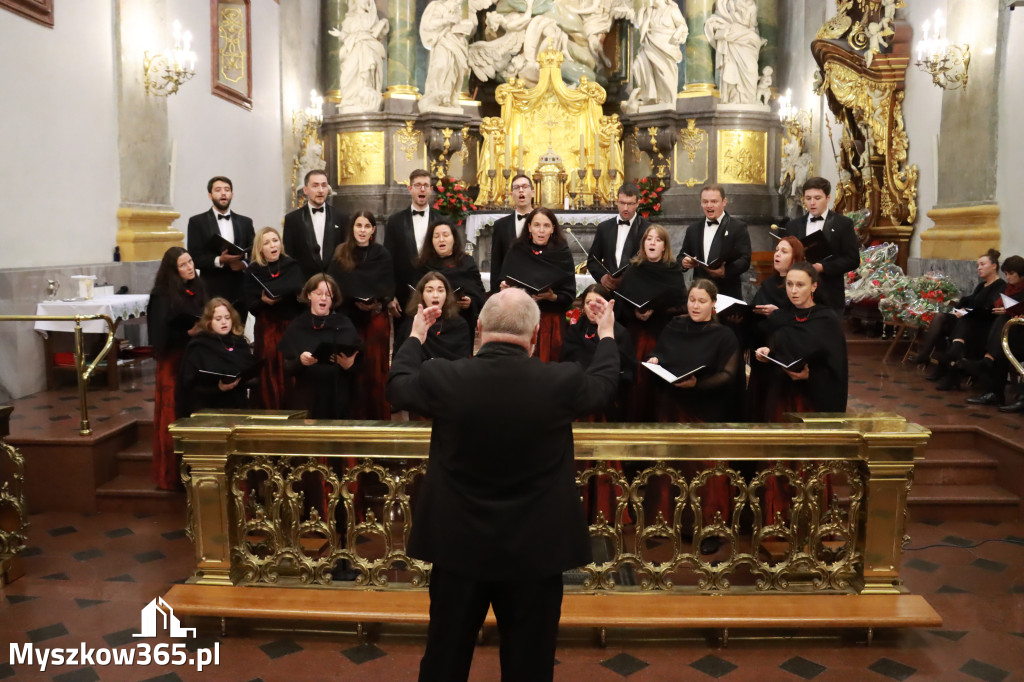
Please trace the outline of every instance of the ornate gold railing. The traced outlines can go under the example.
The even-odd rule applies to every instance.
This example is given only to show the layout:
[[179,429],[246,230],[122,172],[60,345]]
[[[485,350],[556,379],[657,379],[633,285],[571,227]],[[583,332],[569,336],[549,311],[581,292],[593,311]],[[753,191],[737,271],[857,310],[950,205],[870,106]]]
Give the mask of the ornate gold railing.
[[[97,314],[87,315],[0,315],[0,322],[17,321],[75,321],[74,338],[74,354],[81,415],[80,424],[80,435],[90,435],[92,431],[88,416],[88,405],[86,394],[88,383],[100,362],[104,359],[114,342],[117,324],[110,316]],[[102,348],[92,362],[87,364],[85,360],[83,333],[81,327],[81,321],[102,320],[107,323],[107,338]]]
[[[582,590],[736,591],[820,591],[895,593],[902,591],[899,568],[914,459],[928,442],[929,431],[894,415],[801,415],[798,422],[770,425],[578,424],[574,433],[581,491],[602,480],[613,489],[611,520],[598,513],[590,531],[597,549],[595,561],[570,575]],[[430,568],[405,554],[418,482],[425,471],[430,432],[429,423],[287,421],[212,415],[181,420],[170,427],[185,470],[190,512],[189,527],[197,548],[193,583],[221,585],[265,584],[390,589],[423,588]],[[718,515],[707,525],[701,519],[707,481],[714,475],[727,476],[731,485],[729,519]],[[776,475],[789,484],[788,511],[764,520],[764,489]],[[713,535],[722,539],[724,548],[708,557],[699,553],[701,541]],[[654,490],[668,492],[666,505],[655,500]]]
[[1001,338],[1001,343],[1004,354],[1017,372],[1024,378],[1024,365],[1011,351],[1009,339],[1009,334],[1013,326],[1024,325],[1024,317],[1014,317],[1007,321],[1003,328]]
[[[4,441],[0,440],[0,588],[20,575],[20,571],[14,568],[15,556],[24,550],[27,537],[28,521],[27,507],[24,495],[24,459],[18,450]],[[13,405],[2,405],[0,409],[0,439],[4,439],[9,433],[9,420],[13,409]]]

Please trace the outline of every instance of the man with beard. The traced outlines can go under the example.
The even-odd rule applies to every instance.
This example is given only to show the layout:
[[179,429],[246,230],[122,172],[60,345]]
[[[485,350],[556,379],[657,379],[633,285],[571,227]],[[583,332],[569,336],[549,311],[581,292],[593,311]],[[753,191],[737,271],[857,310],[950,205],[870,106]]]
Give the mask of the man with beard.
[[332,260],[335,249],[344,239],[343,226],[348,224],[348,217],[335,211],[326,201],[330,188],[326,171],[317,169],[306,172],[303,189],[307,200],[307,204],[287,214],[284,219],[283,238],[285,253],[298,262],[306,279],[325,271]]
[[513,202],[514,212],[495,221],[492,232],[491,243],[490,268],[490,293],[495,293],[499,290],[503,263],[506,255],[513,242],[521,232],[524,226],[526,217],[533,209],[534,188],[531,180],[526,174],[520,173],[511,180],[511,194]]
[[432,193],[430,174],[424,169],[415,169],[409,176],[409,191],[411,199],[411,206],[390,216],[386,224],[383,244],[393,259],[395,278],[395,297],[388,306],[393,317],[400,318],[411,294],[410,286],[415,287],[418,281],[417,270],[420,250],[423,245],[429,227],[440,219],[431,209],[430,200]]
[[225,176],[216,176],[208,181],[207,187],[212,206],[210,210],[190,217],[187,226],[187,247],[210,297],[223,297],[235,307],[244,325],[248,313],[241,298],[246,266],[245,256],[239,253],[232,254],[227,248],[215,247],[212,243],[214,236],[219,236],[246,252],[251,250],[255,233],[252,219],[229,210],[234,195],[232,181]]

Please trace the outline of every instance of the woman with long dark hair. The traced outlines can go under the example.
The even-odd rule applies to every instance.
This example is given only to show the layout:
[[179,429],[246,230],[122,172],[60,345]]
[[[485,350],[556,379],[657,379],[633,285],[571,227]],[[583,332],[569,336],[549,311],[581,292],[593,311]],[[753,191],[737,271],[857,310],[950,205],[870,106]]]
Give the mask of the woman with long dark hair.
[[153,462],[152,467],[153,479],[158,488],[169,490],[181,489],[180,467],[174,452],[172,439],[167,429],[168,425],[176,419],[187,415],[177,406],[180,399],[179,375],[183,353],[206,302],[205,288],[197,275],[191,255],[183,247],[171,247],[165,253],[161,261],[150,296],[147,312],[147,325],[150,342],[157,365],[154,416]]
[[344,300],[340,308],[352,322],[363,341],[363,350],[355,371],[356,397],[352,404],[351,419],[383,420],[391,418],[390,407],[385,394],[389,363],[391,329],[387,306],[394,296],[394,269],[391,255],[376,239],[377,223],[374,215],[367,210],[355,213],[344,242],[338,246],[327,272],[336,279]]
[[540,329],[534,354],[544,362],[558,360],[562,343],[562,319],[575,297],[574,261],[556,216],[550,209],[538,207],[527,216],[521,232],[510,248],[502,264],[500,289],[516,286],[525,289],[538,304],[541,312]]
[[211,408],[238,409],[246,407],[246,373],[251,371],[256,362],[244,334],[244,327],[237,312],[225,298],[216,297],[208,301],[196,326],[197,332],[186,347],[181,367],[182,400],[186,412],[190,414],[198,410]]
[[473,337],[465,321],[461,316],[458,298],[451,293],[452,286],[443,273],[436,271],[429,271],[421,277],[406,308],[405,316],[399,323],[395,332],[394,347],[395,353],[410,336],[413,319],[421,305],[425,308],[436,306],[442,307],[442,314],[427,332],[426,340],[422,346],[423,359],[439,358],[453,360],[469,357],[472,353]]
[[243,296],[248,310],[255,317],[254,332],[255,357],[263,361],[260,372],[259,404],[263,409],[278,410],[283,407],[285,391],[283,361],[277,345],[289,323],[303,309],[297,298],[304,283],[301,266],[285,253],[281,236],[274,227],[264,227],[255,235],[250,262],[243,285]]
[[447,293],[457,306],[458,312],[466,322],[471,335],[475,333],[476,321],[480,310],[486,298],[479,269],[474,258],[465,253],[463,239],[459,231],[446,222],[438,222],[428,227],[424,241],[420,250],[421,255],[418,264],[420,278],[428,272],[435,271],[443,274],[450,287]]

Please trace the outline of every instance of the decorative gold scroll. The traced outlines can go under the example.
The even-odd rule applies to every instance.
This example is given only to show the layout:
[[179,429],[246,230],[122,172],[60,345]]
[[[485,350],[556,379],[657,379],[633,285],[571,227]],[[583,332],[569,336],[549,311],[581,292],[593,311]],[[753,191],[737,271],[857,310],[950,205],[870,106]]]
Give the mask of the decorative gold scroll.
[[718,130],[717,182],[724,184],[767,184],[767,133],[763,131],[735,130]]
[[679,138],[674,150],[674,183],[692,187],[706,182],[708,178],[708,168],[709,152],[708,145],[709,139],[707,130],[696,127],[696,119],[687,119],[687,128],[679,130]]

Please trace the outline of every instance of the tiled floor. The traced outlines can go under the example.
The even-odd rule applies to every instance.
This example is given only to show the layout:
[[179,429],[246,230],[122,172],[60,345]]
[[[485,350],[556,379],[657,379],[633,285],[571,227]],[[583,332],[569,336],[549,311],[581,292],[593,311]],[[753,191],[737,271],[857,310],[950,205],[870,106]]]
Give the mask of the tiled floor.
[[[22,560],[27,574],[0,592],[0,679],[111,680],[325,680],[414,680],[424,641],[418,632],[374,637],[361,646],[352,635],[299,632],[231,632],[226,639],[209,630],[190,642],[191,650],[220,642],[220,663],[202,672],[175,666],[121,667],[94,665],[51,666],[44,672],[10,661],[9,642],[45,647],[125,647],[140,628],[140,608],[186,576],[194,563],[192,544],[184,536],[180,518],[161,515],[43,513],[31,517],[29,548]],[[925,596],[945,620],[941,630],[879,631],[871,648],[865,645],[863,631],[836,637],[766,633],[751,639],[732,634],[728,647],[722,647],[711,633],[691,633],[680,639],[641,642],[625,633],[610,632],[607,649],[594,645],[588,632],[568,631],[559,645],[556,679],[569,681],[718,679],[739,680],[1024,680],[1024,521],[996,525],[948,521],[938,525],[912,523],[902,574],[910,591]],[[937,393],[916,369],[893,366],[880,370],[874,357],[851,356],[851,410],[893,410],[927,425],[976,423],[1017,441],[1024,415],[1002,415],[993,408],[967,406],[962,400],[970,393]],[[78,416],[73,390],[38,395],[16,403],[15,435],[76,429]],[[96,427],[151,413],[152,377],[143,370],[118,397],[99,391],[89,393]],[[476,654],[471,680],[496,680],[499,676],[496,636],[491,632]]]

